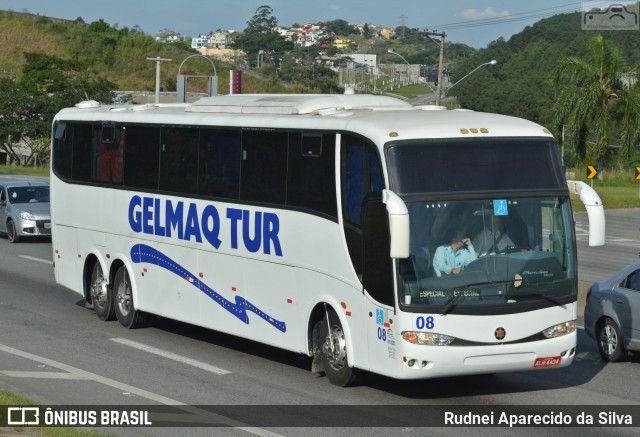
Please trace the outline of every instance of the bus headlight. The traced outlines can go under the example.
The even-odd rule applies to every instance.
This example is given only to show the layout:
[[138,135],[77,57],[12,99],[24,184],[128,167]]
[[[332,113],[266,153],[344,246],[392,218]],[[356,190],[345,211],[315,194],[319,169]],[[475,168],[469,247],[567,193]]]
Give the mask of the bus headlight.
[[571,333],[575,331],[576,327],[575,320],[565,322],[548,328],[542,331],[543,335],[547,338],[553,338],[563,336]]
[[402,334],[402,338],[406,341],[413,344],[423,345],[446,346],[453,342],[454,337],[442,334],[421,332],[405,331]]

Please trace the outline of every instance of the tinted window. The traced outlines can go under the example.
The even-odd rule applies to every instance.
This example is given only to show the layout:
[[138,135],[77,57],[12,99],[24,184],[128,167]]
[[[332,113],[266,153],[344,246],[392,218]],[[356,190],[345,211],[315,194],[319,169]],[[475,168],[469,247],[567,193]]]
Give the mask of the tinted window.
[[159,186],[160,190],[174,192],[189,194],[195,194],[197,190],[198,148],[198,129],[188,128],[163,128],[161,133],[160,162],[160,182]]
[[97,171],[94,178],[98,182],[103,182],[121,185],[123,178],[124,145],[126,140],[126,131],[123,127],[105,126],[100,126],[98,130],[97,141]]
[[640,270],[636,271],[629,276],[627,280],[626,288],[637,291],[640,291]]
[[125,157],[125,168],[124,181],[125,185],[138,188],[157,189],[158,185],[159,157],[160,131],[160,127],[151,127],[129,126],[126,130]]
[[73,134],[73,148],[72,157],[73,161],[72,168],[72,176],[73,180],[82,181],[91,181],[95,170],[95,156],[96,132],[91,124],[76,124]]
[[356,224],[360,224],[363,199],[370,193],[380,193],[384,187],[381,165],[376,151],[369,145],[359,138],[342,135],[342,190],[343,212],[344,218]]
[[53,169],[60,177],[69,179],[71,178],[72,160],[73,129],[74,125],[66,123],[58,123],[54,126],[53,157]]
[[564,189],[566,186],[555,143],[550,141],[515,139],[494,139],[486,139],[423,141],[409,141],[390,145],[387,151],[392,189],[399,193],[449,192],[464,191],[534,189]]
[[202,195],[232,199],[239,199],[240,179],[241,143],[240,130],[202,129],[200,135],[199,172],[198,193]]
[[311,134],[291,133],[290,138],[287,193],[287,205],[301,207],[325,213],[337,217],[335,174],[335,134]]
[[240,198],[244,200],[280,204],[284,204],[286,196],[288,133],[257,131],[242,131],[242,162],[240,192]]

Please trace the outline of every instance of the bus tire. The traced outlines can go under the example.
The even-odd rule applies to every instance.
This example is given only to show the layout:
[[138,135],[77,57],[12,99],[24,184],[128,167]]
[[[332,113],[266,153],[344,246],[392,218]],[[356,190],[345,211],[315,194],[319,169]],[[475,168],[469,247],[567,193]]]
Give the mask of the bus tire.
[[89,285],[90,296],[93,307],[96,314],[101,320],[108,321],[115,319],[115,311],[113,301],[113,293],[106,280],[100,263],[96,261],[93,267]]
[[20,241],[20,237],[18,236],[16,228],[14,223],[13,220],[9,219],[6,226],[7,230],[7,238],[10,243],[16,243]]
[[[321,333],[322,344],[321,347],[321,354],[324,371],[331,384],[344,387],[355,385],[358,383],[358,378],[353,368],[349,367],[347,359],[347,351],[345,335],[340,321],[337,315],[334,311],[328,311],[328,315],[326,315],[322,324]],[[327,324],[327,317],[329,321]]]
[[134,329],[144,327],[149,325],[151,320],[149,315],[141,311],[135,309],[133,298],[131,283],[129,278],[129,274],[125,266],[121,266],[117,271],[115,275],[112,291],[115,311],[116,316],[121,325],[129,329]]
[[597,338],[598,349],[603,359],[609,362],[613,362],[620,361],[625,353],[624,348],[622,343],[623,341],[620,330],[616,323],[612,319],[608,318],[599,324],[596,338]]

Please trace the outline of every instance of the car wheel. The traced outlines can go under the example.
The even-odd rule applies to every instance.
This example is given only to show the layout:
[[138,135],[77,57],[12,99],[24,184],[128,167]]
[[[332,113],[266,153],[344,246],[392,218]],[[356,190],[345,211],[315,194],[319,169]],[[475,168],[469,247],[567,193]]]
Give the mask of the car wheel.
[[15,243],[19,242],[20,238],[17,233],[17,231],[14,222],[10,218],[7,222],[7,237],[9,242],[11,243]]
[[346,338],[340,321],[337,315],[334,311],[328,311],[322,324],[321,331],[321,338],[323,342],[321,348],[321,354],[324,371],[331,384],[344,387],[354,385],[359,382],[353,368],[349,367],[347,360]]
[[615,362],[620,360],[623,356],[624,352],[620,330],[616,323],[611,319],[606,319],[599,325],[597,334],[598,342],[598,348],[600,353],[605,360],[609,362]]
[[129,329],[141,328],[149,325],[151,321],[151,315],[135,309],[134,304],[130,279],[126,267],[121,266],[116,273],[112,290],[114,302],[114,307],[116,316],[121,325]]
[[115,319],[115,311],[113,301],[113,294],[104,276],[102,268],[99,262],[96,262],[92,270],[89,287],[90,287],[90,294],[95,313],[102,320],[108,321]]

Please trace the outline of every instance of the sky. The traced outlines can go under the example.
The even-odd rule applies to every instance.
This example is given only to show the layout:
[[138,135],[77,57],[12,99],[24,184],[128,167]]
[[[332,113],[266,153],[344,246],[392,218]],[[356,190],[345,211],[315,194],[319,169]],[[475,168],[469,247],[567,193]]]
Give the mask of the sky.
[[[191,37],[221,29],[242,31],[260,5],[269,5],[273,10],[273,15],[281,26],[290,26],[296,23],[315,22],[342,19],[352,24],[366,23],[396,27],[401,25],[422,30],[446,31],[447,41],[464,43],[476,48],[484,48],[492,41],[502,37],[508,40],[511,36],[543,18],[561,13],[580,11],[586,2],[571,2],[564,0],[368,0],[151,0],[0,0],[0,10],[10,10],[73,20],[80,17],[88,23],[101,19],[120,28],[138,26],[146,33],[154,36],[159,31],[166,29],[178,32],[183,36]],[[606,4],[617,3],[612,0],[602,2]]]

